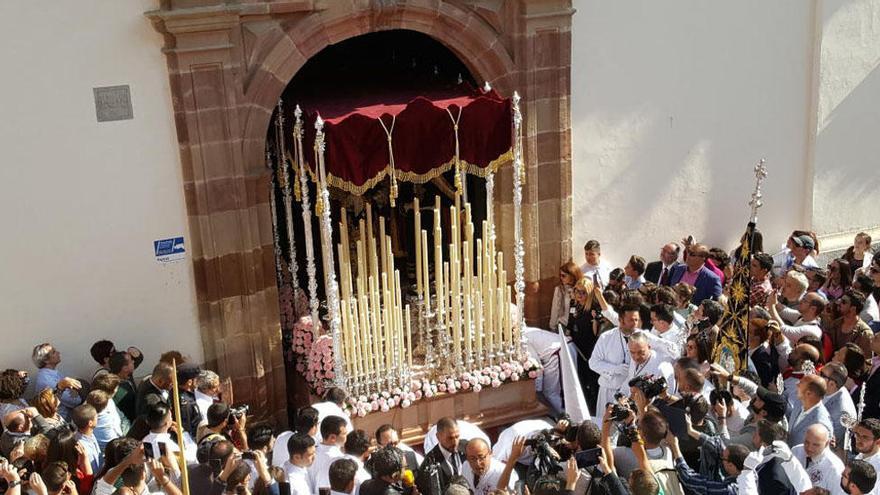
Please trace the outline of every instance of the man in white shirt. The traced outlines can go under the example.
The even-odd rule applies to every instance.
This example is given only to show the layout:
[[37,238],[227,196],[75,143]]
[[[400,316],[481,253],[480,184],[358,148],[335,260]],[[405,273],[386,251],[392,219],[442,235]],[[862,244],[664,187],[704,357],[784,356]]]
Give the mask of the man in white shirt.
[[329,467],[329,471],[328,476],[330,485],[331,495],[353,495],[357,494],[357,488],[359,484],[356,480],[356,474],[359,468],[353,460],[346,458],[334,460]]
[[[355,430],[348,434],[343,449],[344,457],[355,462],[357,468],[354,477],[354,494],[358,493],[358,489],[363,482],[371,478],[370,474],[365,467],[365,464],[369,458],[371,453],[371,442],[369,437],[364,430]],[[331,463],[329,478],[331,489],[333,485],[332,480],[332,466],[338,459]],[[415,470],[417,468],[407,465],[407,469]]]
[[282,466],[290,486],[290,491],[291,495],[312,495],[315,491],[310,483],[308,469],[313,465],[316,455],[315,441],[312,437],[304,433],[294,433],[289,439],[287,443],[289,458]]
[[[599,382],[599,391],[597,401],[597,408],[604,408],[607,404],[615,401],[614,395],[625,383],[630,370],[631,357],[627,348],[627,341],[633,333],[641,324],[638,309],[633,307],[624,307],[621,312],[619,327],[613,329],[600,334],[593,352],[588,361],[590,368],[600,375]],[[598,422],[602,420],[599,415],[594,415],[594,419]]]
[[656,304],[650,308],[652,328],[649,334],[647,335],[652,348],[670,360],[675,360],[682,356],[683,348],[687,336],[685,329],[681,326],[675,324],[674,311],[673,307],[665,304]]
[[852,430],[855,440],[854,445],[858,454],[855,458],[868,462],[880,473],[880,420],[873,418],[864,418]]
[[[323,402],[313,404],[310,406],[318,411],[318,421],[319,425],[327,416],[337,416],[343,418],[349,431],[354,429],[348,414],[343,408],[347,395],[343,389],[336,387],[331,387],[325,394]],[[316,442],[322,442],[322,436],[319,428]]]
[[[164,448],[168,454],[181,451],[178,443],[173,440],[168,432],[173,423],[172,413],[170,408],[163,403],[159,403],[149,407],[146,417],[146,422],[150,429],[150,433],[141,440],[146,448],[151,448],[156,459],[160,457],[162,448],[159,444],[164,444]],[[197,446],[190,441],[192,440],[187,441],[188,436],[184,435],[184,457],[189,464],[194,464],[198,463],[196,455]]]
[[819,318],[824,310],[827,301],[824,297],[817,293],[809,293],[803,296],[798,304],[798,311],[801,315],[793,325],[786,324],[779,312],[777,308],[777,296],[775,292],[771,292],[768,297],[767,302],[767,309],[770,314],[772,319],[779,323],[782,334],[790,341],[792,345],[796,345],[800,339],[805,336],[810,336],[821,339],[822,335]]
[[348,433],[348,428],[344,418],[337,416],[328,416],[321,421],[320,430],[322,437],[321,443],[317,445],[315,460],[309,469],[310,481],[315,493],[321,488],[329,487],[329,467],[333,460],[343,457],[342,447],[344,446]]
[[631,358],[627,374],[618,391],[625,396],[630,396],[630,388],[629,383],[633,378],[652,376],[656,378],[662,377],[666,379],[668,389],[675,390],[674,368],[669,359],[663,354],[658,353],[652,349],[648,341],[647,332],[639,330],[634,332],[629,338],[627,345],[629,354]]
[[204,370],[198,378],[195,392],[194,393],[197,406],[201,415],[201,424],[207,423],[207,412],[211,405],[218,402],[220,391],[220,380],[218,374],[210,370]]
[[814,487],[823,488],[834,493],[839,484],[844,465],[840,458],[830,450],[830,437],[826,428],[818,424],[808,427],[803,444],[792,447],[792,453],[806,470]]
[[[493,458],[489,446],[484,440],[477,438],[468,442],[466,449],[466,462],[462,469],[462,475],[467,482],[474,495],[487,495],[497,488],[505,469],[505,464],[498,460]],[[512,491],[519,477],[511,469],[507,485],[500,488]]]
[[610,273],[613,268],[610,263],[601,258],[601,248],[600,243],[596,240],[590,240],[584,245],[585,262],[581,267],[582,275],[586,278],[594,281],[600,287],[604,289],[610,279]]

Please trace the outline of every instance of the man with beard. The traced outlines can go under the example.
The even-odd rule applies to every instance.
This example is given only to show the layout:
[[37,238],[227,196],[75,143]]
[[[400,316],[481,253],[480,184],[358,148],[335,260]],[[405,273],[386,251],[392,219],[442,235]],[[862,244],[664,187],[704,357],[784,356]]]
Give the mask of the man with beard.
[[[632,359],[627,348],[627,342],[635,330],[640,327],[641,322],[638,307],[628,306],[622,309],[619,327],[600,334],[593,352],[588,361],[589,367],[595,372],[600,374],[599,381],[599,390],[596,403],[598,408],[603,408],[608,404],[614,402],[614,395],[622,386],[626,386],[626,379],[629,373]],[[600,419],[597,414],[596,421]]]
[[875,471],[880,469],[880,420],[873,418],[862,419],[853,429],[855,439],[855,447],[858,454],[855,459],[865,461],[874,467]]
[[862,461],[854,460],[846,467],[841,478],[840,487],[843,492],[850,495],[861,495],[871,493],[876,483],[876,471],[872,465]]

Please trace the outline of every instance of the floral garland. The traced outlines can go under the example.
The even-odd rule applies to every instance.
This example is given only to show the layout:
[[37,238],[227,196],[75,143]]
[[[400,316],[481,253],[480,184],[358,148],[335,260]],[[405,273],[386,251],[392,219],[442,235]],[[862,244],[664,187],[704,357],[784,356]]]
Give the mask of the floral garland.
[[362,417],[372,412],[380,411],[386,412],[395,407],[408,408],[415,402],[424,398],[431,398],[437,395],[471,391],[477,393],[486,387],[497,388],[505,383],[518,381],[526,377],[533,379],[538,377],[541,370],[539,363],[531,358],[521,361],[515,360],[463,373],[457,376],[442,377],[437,380],[413,380],[409,387],[397,388],[368,396],[351,397],[347,405],[350,413]]

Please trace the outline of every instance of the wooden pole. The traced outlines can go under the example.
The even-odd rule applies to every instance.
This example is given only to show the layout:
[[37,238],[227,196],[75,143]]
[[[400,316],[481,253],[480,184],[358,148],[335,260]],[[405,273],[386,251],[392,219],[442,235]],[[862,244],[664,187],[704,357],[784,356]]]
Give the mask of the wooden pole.
[[177,378],[177,369],[176,360],[172,359],[172,364],[173,404],[176,426],[176,431],[178,439],[178,450],[181,473],[182,490],[184,495],[189,495],[189,478],[187,465],[184,452],[185,447],[179,396],[179,386]]

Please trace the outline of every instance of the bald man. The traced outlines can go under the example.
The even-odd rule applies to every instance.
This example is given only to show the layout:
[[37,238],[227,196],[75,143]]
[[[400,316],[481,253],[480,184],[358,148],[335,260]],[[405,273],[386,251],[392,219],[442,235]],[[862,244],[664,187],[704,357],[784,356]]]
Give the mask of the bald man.
[[629,383],[633,378],[652,376],[656,378],[662,377],[666,379],[668,390],[675,390],[675,380],[674,369],[670,357],[663,353],[659,353],[651,348],[647,332],[638,330],[631,335],[627,343],[627,351],[630,357],[628,370],[626,378],[622,383],[618,391],[625,396],[631,396]]
[[[466,462],[462,470],[462,475],[475,495],[487,495],[498,488],[499,483],[505,470],[505,464],[494,458],[487,442],[480,438],[476,438],[469,441],[466,448]],[[512,492],[518,479],[516,472],[511,471],[507,485],[501,489],[508,489]]]
[[647,264],[644,277],[647,281],[659,285],[669,285],[669,278],[673,269],[681,264],[678,259],[681,248],[677,243],[670,243],[663,246],[660,251],[660,260],[652,262]]
[[804,442],[807,429],[812,425],[818,425],[825,428],[830,436],[833,431],[830,416],[822,401],[827,391],[827,385],[825,379],[818,375],[809,374],[803,376],[800,380],[797,387],[797,396],[800,402],[800,408],[792,411],[789,417],[789,445],[797,445]]
[[830,437],[826,428],[818,423],[807,428],[803,444],[792,447],[792,454],[804,467],[807,472],[814,487],[823,488],[835,494],[844,469],[844,463],[830,450]]

